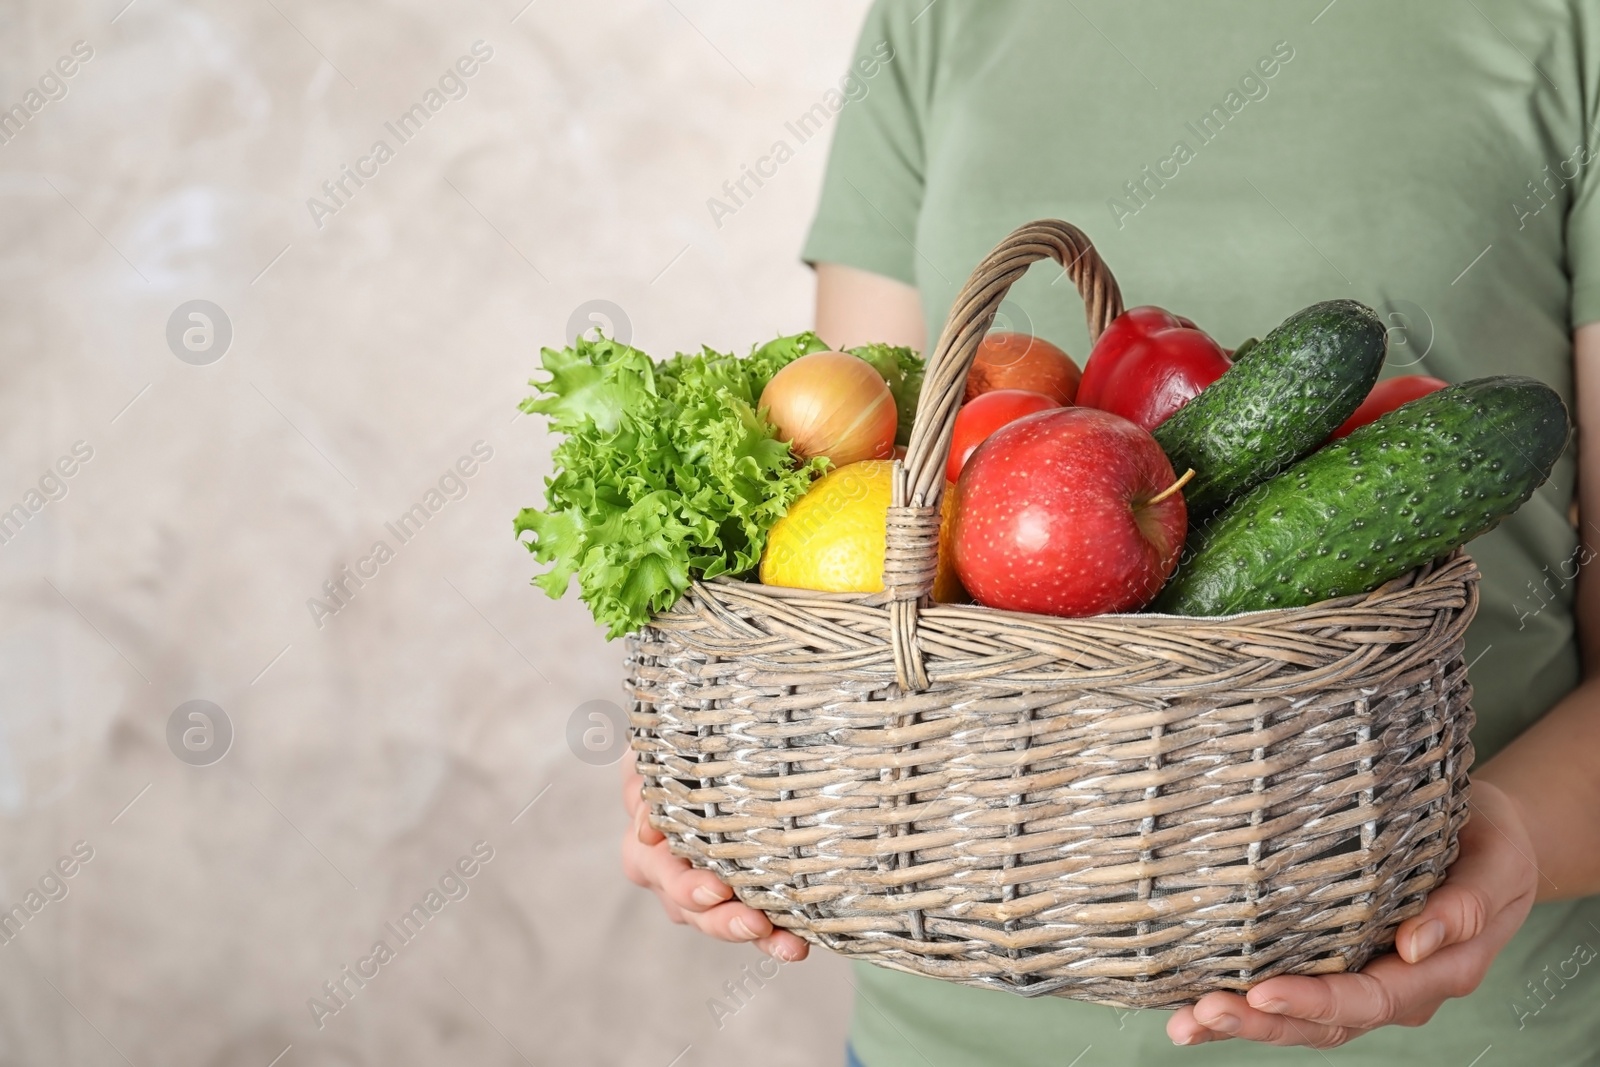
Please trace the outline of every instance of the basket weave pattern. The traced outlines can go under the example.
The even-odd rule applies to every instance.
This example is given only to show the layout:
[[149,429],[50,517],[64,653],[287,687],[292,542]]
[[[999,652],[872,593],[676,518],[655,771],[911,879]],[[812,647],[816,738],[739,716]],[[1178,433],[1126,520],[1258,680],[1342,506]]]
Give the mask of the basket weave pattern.
[[1060,221],[1020,228],[981,264],[956,301],[930,365],[906,462],[896,465],[883,593],[832,594],[724,580],[702,583],[626,643],[632,731],[652,820],[678,854],[717,873],[747,903],[816,944],[895,969],[976,985],[1132,1007],[1170,1007],[1216,989],[1243,990],[1274,974],[1353,970],[1383,948],[1444,875],[1466,816],[1472,716],[1462,637],[1477,607],[1477,569],[1461,552],[1369,593],[1301,608],[1206,619],[1137,615],[1066,619],[931,602],[943,465],[967,368],[1007,289],[1036,259],[1057,259],[1083,294],[1093,337],[1122,309],[1114,279],[1082,233]]

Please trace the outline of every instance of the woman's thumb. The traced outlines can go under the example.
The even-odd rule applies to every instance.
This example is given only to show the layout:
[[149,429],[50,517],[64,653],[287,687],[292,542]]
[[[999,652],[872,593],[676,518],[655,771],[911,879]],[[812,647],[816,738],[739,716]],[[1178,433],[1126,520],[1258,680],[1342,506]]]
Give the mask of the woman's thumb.
[[1402,924],[1397,932],[1396,947],[1403,960],[1413,964],[1421,962],[1443,947],[1470,940],[1484,931],[1494,909],[1481,886],[1453,878],[1430,894],[1423,912]]

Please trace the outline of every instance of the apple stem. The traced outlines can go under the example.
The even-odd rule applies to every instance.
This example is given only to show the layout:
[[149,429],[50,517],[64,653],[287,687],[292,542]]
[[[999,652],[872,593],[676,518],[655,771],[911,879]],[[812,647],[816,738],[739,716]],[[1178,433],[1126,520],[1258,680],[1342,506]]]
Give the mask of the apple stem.
[[1146,502],[1146,506],[1158,504],[1179,490],[1195,476],[1194,468],[1190,468],[1170,486]]

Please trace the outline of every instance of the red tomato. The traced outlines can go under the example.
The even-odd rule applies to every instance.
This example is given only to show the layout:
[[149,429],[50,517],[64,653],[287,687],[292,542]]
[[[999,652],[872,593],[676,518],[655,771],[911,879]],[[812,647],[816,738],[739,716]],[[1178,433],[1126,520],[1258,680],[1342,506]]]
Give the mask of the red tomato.
[[947,460],[946,479],[955,482],[969,457],[977,447],[1000,427],[1024,416],[1063,406],[1054,399],[1042,393],[1016,389],[1003,389],[984,393],[969,401],[960,408],[955,421],[951,450]]
[[1124,417],[1148,431],[1158,426],[1228,370],[1231,364],[1222,348],[1201,330],[1179,327],[1134,340],[1123,353],[1100,390],[1096,407]]
[[983,338],[966,381],[965,399],[969,401],[982,394],[1001,389],[1026,390],[1046,394],[1062,405],[1074,403],[1081,373],[1077,365],[1064,351],[1047,341],[1027,334],[997,331],[988,334]]
[[1193,323],[1156,306],[1141,306],[1126,310],[1109,324],[1096,343],[1085,365],[1074,402],[1081,406],[1098,407],[1103,388],[1111,373],[1129,347],[1150,334],[1176,328],[1193,327]]
[[1411,401],[1446,387],[1448,383],[1438,378],[1422,375],[1409,375],[1387,379],[1376,384],[1356,411],[1331,435],[1330,440],[1342,438],[1359,428]]

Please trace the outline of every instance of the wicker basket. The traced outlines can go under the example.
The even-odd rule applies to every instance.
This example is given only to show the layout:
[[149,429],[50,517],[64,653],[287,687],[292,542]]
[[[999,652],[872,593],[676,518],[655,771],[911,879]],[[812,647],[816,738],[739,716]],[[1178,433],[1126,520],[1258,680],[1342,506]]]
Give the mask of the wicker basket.
[[829,594],[726,580],[702,583],[627,643],[632,735],[652,819],[677,853],[721,876],[742,900],[816,945],[899,970],[1032,996],[1048,994],[1126,1007],[1173,1007],[1214,989],[1243,990],[1274,974],[1350,971],[1392,944],[1394,931],[1444,876],[1466,816],[1472,716],[1462,637],[1477,607],[1477,569],[1461,552],[1369,593],[1305,607],[1214,619],[1134,614],[1068,619],[930,602],[943,471],[967,370],[1001,300],[1030,263],[1049,256],[1061,263],[1084,297],[1093,338],[1122,310],[1116,283],[1085,235],[1065,222],[1023,226],[982,262],[957,298],[928,370],[907,458],[895,471],[883,594]]

